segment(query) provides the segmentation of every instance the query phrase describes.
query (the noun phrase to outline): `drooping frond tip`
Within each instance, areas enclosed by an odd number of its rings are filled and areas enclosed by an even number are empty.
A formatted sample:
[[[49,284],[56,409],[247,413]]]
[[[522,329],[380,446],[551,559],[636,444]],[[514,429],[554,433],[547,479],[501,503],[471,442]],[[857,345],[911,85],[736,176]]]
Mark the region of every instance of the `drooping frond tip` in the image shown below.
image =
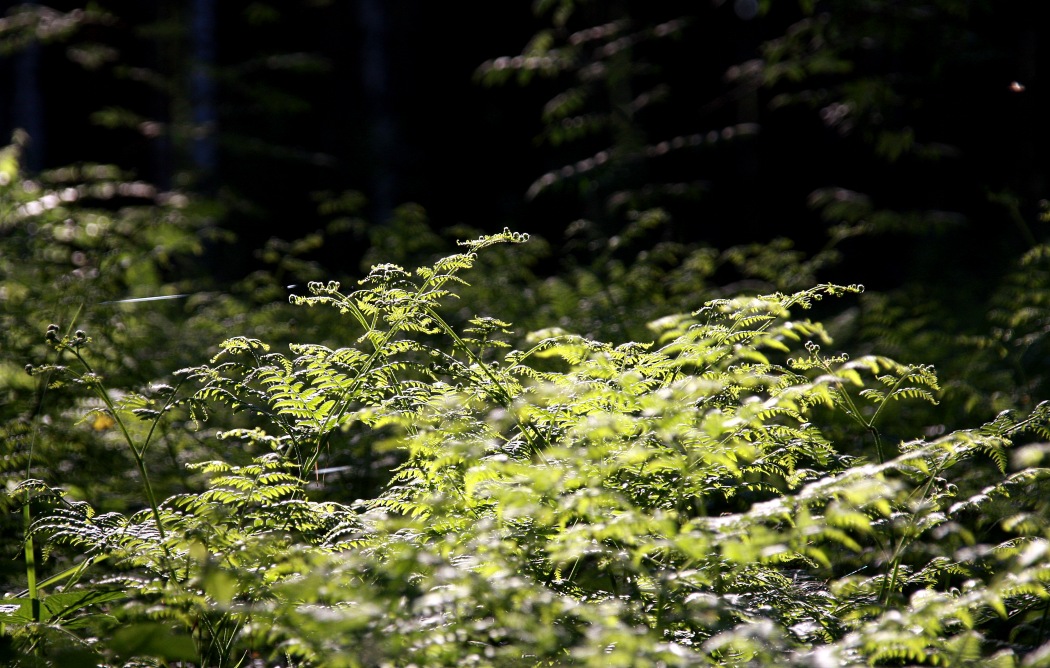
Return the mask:
[[[524,243],[529,240],[530,235],[526,233],[512,232],[509,228],[505,227],[501,233],[490,235],[484,235],[474,240],[457,241],[458,245],[469,248],[470,252],[475,252],[484,248],[501,243]]]

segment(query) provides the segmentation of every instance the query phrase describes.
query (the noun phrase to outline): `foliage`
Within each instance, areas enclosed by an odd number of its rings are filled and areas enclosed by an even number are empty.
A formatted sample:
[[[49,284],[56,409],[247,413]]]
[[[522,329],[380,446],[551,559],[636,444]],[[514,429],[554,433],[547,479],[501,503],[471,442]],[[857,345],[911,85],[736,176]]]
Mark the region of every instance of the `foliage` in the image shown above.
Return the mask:
[[[18,134],[13,145],[0,150],[0,374],[0,466],[3,549],[2,589],[9,594],[36,587],[71,586],[95,560],[24,539],[24,530],[55,498],[40,481],[61,481],[64,503],[75,505],[89,498],[98,514],[134,511],[194,484],[185,462],[216,457],[216,442],[184,428],[187,415],[172,402],[179,379],[170,377],[171,369],[202,359],[213,341],[232,328],[248,334],[263,330],[282,337],[299,326],[325,330],[324,318],[291,317],[291,306],[272,303],[288,294],[282,279],[310,279],[318,268],[300,257],[311,245],[273,243],[275,251],[260,259],[273,271],[253,275],[236,285],[216,285],[194,269],[202,252],[219,247],[226,236],[213,226],[217,209],[209,202],[178,192],[164,192],[111,166],[82,164],[29,176],[20,167],[25,137]],[[59,623],[106,631],[110,616],[80,616],[83,605],[111,600],[108,584],[104,592],[56,593],[44,599],[35,619],[48,623],[49,658],[62,665],[94,664],[97,654],[70,639]],[[50,578],[35,578],[35,568],[45,556]],[[0,649],[7,665],[10,635]]]
[[[862,287],[825,284],[796,292],[712,300],[692,313],[653,322],[654,343],[616,345],[554,328],[533,333],[524,348],[511,343],[508,322],[479,314],[453,327],[445,308],[480,256],[526,236],[508,232],[465,242],[461,252],[414,270],[378,263],[355,290],[316,281],[296,305],[332,310],[344,322],[338,347],[303,341],[282,353],[261,339],[230,337],[211,361],[179,373],[198,388],[176,400],[199,418],[227,424],[215,437],[253,454],[250,462],[216,458],[190,466],[198,484],[139,512],[99,512],[46,481],[25,480],[8,492],[11,504],[33,509],[32,541],[46,546],[41,572],[68,550],[77,555],[72,566],[6,601],[0,618],[22,666],[57,664],[70,658],[106,665],[421,665],[800,665],[827,664],[1043,665],[1048,577],[1045,443],[1050,434],[1050,403],[932,438],[896,438],[893,407],[933,403],[940,383],[932,368],[873,355],[826,354],[830,339],[821,324],[798,316],[825,299],[859,293]],[[398,457],[393,477],[377,495],[358,499],[330,466],[357,438]],[[33,369],[67,381],[85,380],[90,338],[52,332],[50,342],[72,355],[71,363]],[[107,415],[123,421],[141,407],[102,399]],[[92,378],[88,389],[113,396]]]
[[[232,328],[250,335],[264,330],[282,337],[297,326],[324,327],[319,319],[292,321],[290,308],[273,302],[288,295],[284,281],[315,279],[319,268],[300,257],[310,249],[309,240],[291,244],[274,240],[261,254],[265,269],[235,284],[220,285],[199,274],[200,255],[221,247],[230,236],[214,226],[215,207],[211,202],[179,192],[163,192],[110,166],[86,164],[48,171],[32,178],[20,170],[21,136],[15,144],[0,150],[0,229],[4,251],[0,256],[0,319],[3,354],[0,364],[3,398],[0,408],[5,424],[39,420],[33,439],[34,464],[45,478],[60,474],[67,485],[93,495],[106,488],[113,497],[111,509],[123,509],[121,472],[134,465],[109,419],[96,412],[72,431],[64,422],[78,394],[72,384],[38,374],[35,381],[22,370],[27,361],[57,363],[57,357],[47,357],[37,324],[63,323],[59,338],[72,339],[76,330],[90,331],[93,362],[109,388],[117,393],[142,395],[143,406],[164,398],[171,369],[201,360],[213,341]],[[162,445],[148,454],[168,473],[188,442],[160,425]],[[85,402],[84,410],[106,410],[97,397]],[[175,472],[174,485],[185,485],[184,474]]]
[[[13,665],[352,666],[377,665],[1047,665],[1048,600],[1046,337],[1047,250],[1008,183],[981,174],[998,212],[976,221],[989,227],[1006,210],[1026,246],[1018,260],[1015,238],[966,254],[965,227],[939,180],[922,189],[908,181],[964,155],[931,129],[958,107],[954,44],[973,44],[984,7],[949,0],[912,7],[886,2],[753,3],[758,17],[781,17],[752,60],[697,57],[698,36],[726,25],[652,5],[563,1],[535,3],[551,20],[518,57],[491,60],[478,74],[485,83],[548,77],[544,119],[550,169],[529,191],[538,204],[561,193],[556,217],[579,214],[557,248],[512,232],[476,238],[451,255],[419,206],[403,205],[383,227],[360,222],[360,196],[322,197],[329,232],[369,239],[364,281],[317,281],[332,274],[311,261],[326,235],[267,241],[257,258],[269,269],[227,286],[194,274],[195,256],[220,257],[215,203],[149,186],[114,168],[87,164],[30,177],[19,171],[22,140],[0,152],[1,458],[5,597],[0,602],[0,660]],[[755,193],[731,190],[788,113],[814,114],[853,168],[834,171],[808,198],[829,232],[809,254],[801,236],[755,239]],[[830,267],[860,239],[884,276],[914,281],[891,293],[823,283]],[[925,96],[926,78],[897,73],[929,26],[944,27],[918,59],[939,87]],[[157,119],[112,106],[95,119],[128,130],[157,132]],[[740,215],[707,224],[701,204],[728,186]],[[717,96],[699,108],[680,95],[700,78],[720,81]],[[760,193],[778,222],[793,219],[788,200],[772,187]],[[171,109],[171,137],[192,135],[185,107]],[[44,23],[6,23],[5,49]],[[974,258],[996,267],[992,280],[972,291]],[[267,106],[297,102],[232,79]],[[917,230],[942,243],[910,251],[898,241]],[[713,2],[704,18],[753,4]],[[273,21],[266,8],[253,5],[243,15]]]

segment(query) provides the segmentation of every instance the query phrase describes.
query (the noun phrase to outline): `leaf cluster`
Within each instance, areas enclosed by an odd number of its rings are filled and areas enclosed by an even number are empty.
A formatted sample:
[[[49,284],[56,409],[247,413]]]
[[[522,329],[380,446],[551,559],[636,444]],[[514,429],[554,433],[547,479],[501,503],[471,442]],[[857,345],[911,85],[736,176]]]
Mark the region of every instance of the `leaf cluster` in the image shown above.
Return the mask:
[[[55,556],[70,548],[82,555],[76,565],[10,602],[2,623],[38,657],[58,656],[61,647],[43,629],[61,629],[108,666],[130,661],[182,661],[197,665],[237,665],[254,657],[300,666],[431,665],[811,665],[815,662],[1038,665],[1047,641],[1042,623],[1048,595],[1045,440],[1050,436],[1050,403],[932,438],[896,438],[889,405],[935,404],[941,384],[933,368],[874,355],[825,354],[832,341],[821,324],[797,316],[825,299],[859,293],[862,286],[823,285],[795,292],[712,300],[694,312],[653,322],[653,342],[614,344],[553,328],[532,334],[525,345],[505,340],[511,325],[492,316],[475,316],[454,327],[443,313],[479,255],[526,237],[508,231],[465,243],[463,251],[416,270],[379,264],[351,291],[334,282],[312,284],[296,306],[332,309],[345,322],[343,346],[295,343],[286,355],[258,338],[232,336],[208,364],[182,370],[196,388],[184,401],[201,421],[232,423],[216,437],[258,453],[245,464],[215,458],[189,467],[200,487],[161,499],[151,512],[101,512],[42,482],[25,481],[14,498],[35,498],[31,536]],[[335,477],[341,450],[363,439],[398,462],[378,494],[359,499]]]

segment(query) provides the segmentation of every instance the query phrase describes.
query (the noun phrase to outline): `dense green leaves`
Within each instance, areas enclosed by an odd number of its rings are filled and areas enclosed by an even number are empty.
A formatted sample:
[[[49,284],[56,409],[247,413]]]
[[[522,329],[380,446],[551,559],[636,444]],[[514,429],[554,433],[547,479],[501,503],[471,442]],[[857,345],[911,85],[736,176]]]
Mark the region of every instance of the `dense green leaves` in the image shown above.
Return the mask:
[[[859,293],[862,288],[825,285],[793,293],[711,301],[694,313],[655,322],[656,343],[615,345],[554,329],[536,333],[529,348],[515,349],[509,324],[491,316],[470,317],[458,331],[441,315],[452,286],[486,246],[523,239],[508,232],[469,243],[469,251],[414,271],[378,264],[355,292],[316,282],[299,305],[334,307],[346,324],[343,347],[299,342],[285,355],[264,341],[242,336],[227,339],[209,364],[182,370],[198,386],[188,401],[200,417],[224,423],[232,412],[247,411],[253,426],[233,425],[216,435],[223,443],[258,453],[245,464],[219,458],[191,465],[201,486],[158,502],[152,513],[101,513],[36,481],[22,485],[40,499],[31,535],[54,551],[68,545],[88,557],[62,592],[40,597],[47,619],[26,616],[29,598],[13,599],[2,622],[28,639],[45,620],[73,634],[119,623],[120,635],[98,646],[101,661],[182,660],[201,665],[234,665],[253,655],[295,665],[719,665],[907,662],[945,665],[1039,661],[1048,588],[1046,448],[1050,403],[1022,416],[1004,413],[985,425],[929,438],[897,438],[888,406],[935,402],[940,383],[933,368],[872,355],[825,354],[831,342],[822,325],[794,316],[821,299]],[[346,498],[328,476],[340,448],[356,439],[375,440],[375,452],[397,452],[396,467],[386,489],[371,499]],[[94,380],[85,386],[100,396],[114,418],[148,407],[148,399],[128,397],[111,404],[105,386]],[[51,336],[86,366],[82,343]],[[46,372],[81,380],[55,365]]]
[[[0,509],[4,510],[4,597],[0,602],[0,662],[31,666],[716,665],[1048,665],[1050,409],[1046,406],[1047,253],[1008,192],[991,198],[1014,213],[1027,250],[1013,266],[993,247],[978,256],[1006,278],[974,294],[937,257],[970,272],[972,260],[944,235],[935,254],[910,254],[895,240],[863,254],[888,274],[924,278],[899,292],[858,294],[862,287],[820,284],[822,270],[861,236],[962,228],[947,186],[914,187],[915,172],[960,152],[928,134],[954,102],[952,78],[925,96],[897,65],[927,51],[932,70],[952,69],[948,51],[924,48],[926,25],[944,25],[940,44],[976,43],[964,3],[802,3],[788,30],[774,27],[754,60],[700,72],[701,50],[678,62],[690,98],[704,76],[718,78],[718,98],[699,109],[662,80],[670,45],[705,45],[721,24],[659,15],[675,9],[565,1],[535,3],[552,21],[516,56],[483,65],[482,81],[549,79],[541,139],[556,148],[529,192],[540,202],[576,192],[587,218],[568,225],[558,251],[577,260],[553,276],[531,275],[549,249],[511,231],[463,242],[457,252],[421,260],[441,246],[417,207],[403,206],[388,225],[371,230],[373,267],[360,283],[327,281],[309,258],[323,235],[267,242],[258,259],[272,268],[231,289],[184,281],[189,259],[213,240],[214,209],[182,194],[160,192],[113,168],[87,164],[28,178],[18,170],[19,145],[0,150],[1,330]],[[830,231],[825,248],[809,258],[787,239],[719,248],[682,243],[694,233],[712,242],[733,227],[769,231],[755,216],[795,221],[791,199],[746,171],[744,196],[729,199],[734,222],[696,213],[715,173],[746,169],[759,146],[778,183],[794,165],[778,166],[777,114],[807,109],[830,135],[855,138],[835,148],[877,157],[880,188],[836,158],[808,199]],[[321,203],[325,215],[355,212],[362,203],[348,197]],[[741,14],[752,3],[714,3],[704,11]],[[752,7],[762,17],[786,10],[764,1]],[[360,221],[340,219],[330,229],[362,229]]]

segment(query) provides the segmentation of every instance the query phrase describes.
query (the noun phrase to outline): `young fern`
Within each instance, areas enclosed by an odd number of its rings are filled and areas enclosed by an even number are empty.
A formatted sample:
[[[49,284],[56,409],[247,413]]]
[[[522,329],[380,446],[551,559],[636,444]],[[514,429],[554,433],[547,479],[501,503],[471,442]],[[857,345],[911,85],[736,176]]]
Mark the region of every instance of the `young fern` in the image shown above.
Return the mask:
[[[940,389],[934,369],[927,365],[905,365],[885,357],[870,355],[852,361],[845,355],[829,357],[821,355],[820,345],[807,341],[808,358],[794,358],[789,362],[793,368],[799,370],[818,370],[825,374],[816,380],[830,385],[833,389],[833,399],[850,419],[864,427],[871,435],[875,444],[879,463],[884,463],[889,458],[884,441],[876,424],[885,407],[892,402],[910,399],[920,399],[936,406],[937,402],[932,392]],[[887,389],[867,388],[860,374],[865,371],[874,376]],[[856,395],[874,407],[874,411],[865,411],[849,392],[847,386],[860,387]]]
[[[363,330],[356,340],[365,349],[343,348],[334,351],[322,346],[292,345],[295,360],[269,351],[266,343],[236,337],[223,343],[223,352],[213,360],[214,364],[225,354],[248,355],[251,365],[233,362],[181,370],[204,385],[193,397],[199,403],[214,400],[224,402],[235,410],[246,409],[280,425],[303,472],[315,469],[334,432],[389,400],[409,414],[413,409],[407,385],[419,379],[434,380],[442,370],[468,382],[505,407],[510,404],[513,389],[508,377],[499,378],[471,347],[476,339],[465,340],[437,313],[442,301],[450,296],[447,284],[464,282],[457,274],[474,266],[475,252],[497,243],[522,243],[528,236],[507,231],[464,243],[469,252],[448,256],[413,273],[393,264],[378,265],[361,281],[362,289],[345,295],[337,282],[309,284],[310,296],[291,296],[291,303],[308,306],[328,306],[350,315]],[[441,334],[451,340],[451,349],[467,358],[462,362],[417,338]],[[475,320],[467,333],[494,332],[498,321]]]
[[[251,337],[231,337],[210,364],[182,371],[201,384],[190,405],[202,417],[210,404],[247,412],[217,436],[256,455],[239,463],[214,459],[190,466],[201,485],[137,514],[97,513],[87,504],[56,499],[34,523],[34,536],[53,549],[62,544],[120,569],[104,576],[78,570],[97,592],[116,583],[126,597],[109,601],[126,618],[166,624],[195,649],[192,658],[173,650],[142,651],[155,660],[225,666],[264,660],[306,666],[415,665],[847,665],[901,661],[959,665],[987,660],[1017,663],[1046,643],[1050,577],[1045,536],[1050,476],[1042,465],[1050,450],[1039,442],[1014,449],[1014,441],[1050,438],[1050,403],[1020,417],[1006,412],[982,427],[895,443],[893,404],[933,403],[940,384],[931,366],[902,364],[881,356],[822,355],[830,340],[820,324],[792,317],[819,299],[861,290],[824,285],[806,291],[711,302],[695,312],[652,323],[656,342],[612,344],[553,329],[536,332],[517,350],[507,322],[476,314],[459,330],[439,311],[480,249],[516,238],[504,234],[468,243],[467,251],[415,271],[379,264],[356,291],[344,293],[337,284],[314,284],[298,304],[332,306],[360,329],[342,344],[292,343],[286,355]],[[389,484],[363,501],[321,476],[337,462],[324,454],[355,439],[391,456]],[[875,457],[846,448],[873,435]],[[118,413],[145,408],[136,399],[112,404]],[[1017,622],[1018,633],[1001,631],[999,619]]]

